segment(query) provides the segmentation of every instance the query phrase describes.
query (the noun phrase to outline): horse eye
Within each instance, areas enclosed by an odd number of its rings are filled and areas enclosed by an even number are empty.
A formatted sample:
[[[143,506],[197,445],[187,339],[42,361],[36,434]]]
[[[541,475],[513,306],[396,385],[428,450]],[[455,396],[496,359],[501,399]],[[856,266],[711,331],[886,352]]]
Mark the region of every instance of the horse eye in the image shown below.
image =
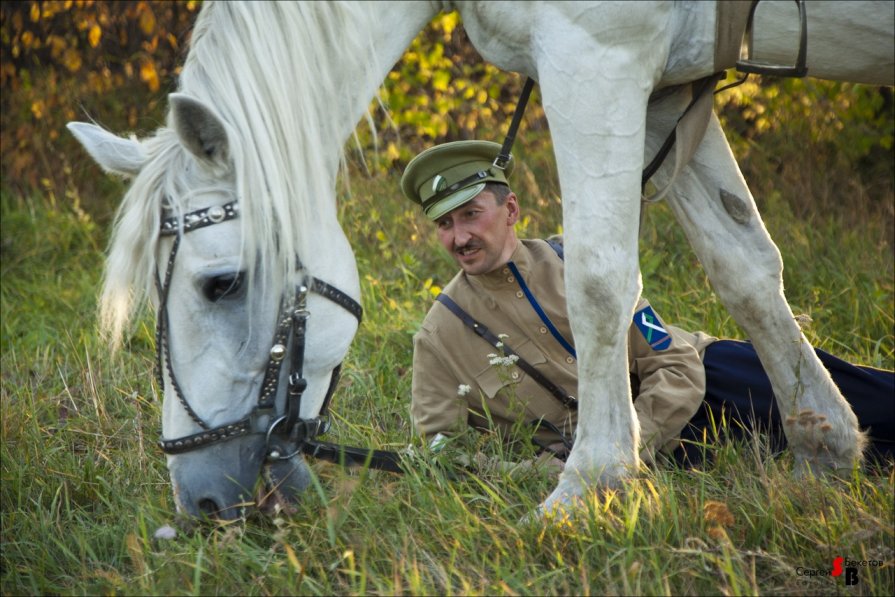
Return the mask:
[[[205,298],[211,302],[217,302],[227,297],[232,297],[238,293],[242,289],[243,283],[243,273],[230,273],[209,278],[203,285],[203,291]]]

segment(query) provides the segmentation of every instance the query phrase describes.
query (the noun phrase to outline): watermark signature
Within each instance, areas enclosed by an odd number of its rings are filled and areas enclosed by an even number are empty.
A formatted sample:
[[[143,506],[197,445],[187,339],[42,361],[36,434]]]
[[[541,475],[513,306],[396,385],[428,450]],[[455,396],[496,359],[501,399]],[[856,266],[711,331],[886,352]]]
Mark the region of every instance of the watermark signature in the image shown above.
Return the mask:
[[[854,586],[859,584],[859,570],[863,568],[874,567],[880,567],[884,564],[882,560],[853,560],[840,556],[833,558],[832,568],[816,568],[796,567],[796,575],[802,577],[842,577],[846,586]]]

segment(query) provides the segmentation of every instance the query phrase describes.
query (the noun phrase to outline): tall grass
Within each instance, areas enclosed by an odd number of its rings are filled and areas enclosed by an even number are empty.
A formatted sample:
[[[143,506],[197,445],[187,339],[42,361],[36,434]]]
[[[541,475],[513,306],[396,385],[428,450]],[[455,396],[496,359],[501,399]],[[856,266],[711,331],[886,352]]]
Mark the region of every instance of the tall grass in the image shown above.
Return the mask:
[[[268,517],[255,513],[225,527],[204,527],[171,540],[154,539],[154,530],[176,520],[163,459],[152,444],[159,434],[160,406],[154,382],[151,319],[143,320],[121,353],[111,356],[95,334],[95,294],[107,232],[73,203],[52,205],[45,197],[2,195],[2,585],[3,594],[589,594],[893,594],[893,472],[858,471],[843,481],[792,480],[788,456],[770,458],[761,442],[714,445],[712,463],[699,471],[662,466],[645,472],[623,492],[590,496],[581,511],[540,522],[522,522],[556,482],[547,472],[515,475],[490,470],[449,478],[420,458],[417,470],[404,476],[315,465],[315,483],[293,514]],[[358,254],[366,319],[351,349],[335,404],[334,439],[358,445],[401,449],[412,441],[408,414],[412,335],[430,305],[433,291],[450,280],[455,267],[434,243],[430,226],[399,195],[396,175],[353,174],[341,217]],[[760,198],[768,226],[784,253],[787,294],[795,312],[812,317],[807,333],[817,345],[849,360],[881,367],[893,367],[893,259],[883,220],[868,219],[858,228],[843,227],[835,213],[794,219],[783,190]],[[731,338],[742,335],[717,300],[666,207],[650,208],[641,242],[645,293],[667,321]],[[516,182],[526,216],[519,228],[522,236],[544,236],[558,231],[560,205],[549,156],[526,154]],[[804,574],[829,571],[836,557],[884,562],[882,567],[860,567],[857,587],[846,587],[842,578]]]

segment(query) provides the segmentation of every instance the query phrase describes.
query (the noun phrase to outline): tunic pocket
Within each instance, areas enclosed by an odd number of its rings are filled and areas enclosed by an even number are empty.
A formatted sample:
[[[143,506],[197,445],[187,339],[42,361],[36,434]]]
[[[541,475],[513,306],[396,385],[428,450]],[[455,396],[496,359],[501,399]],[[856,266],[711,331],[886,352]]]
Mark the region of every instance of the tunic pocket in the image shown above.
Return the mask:
[[[475,375],[476,382],[486,397],[492,400],[504,388],[523,382],[528,376],[518,365],[514,364],[507,366],[500,364],[491,364]],[[532,365],[537,366],[547,362],[546,357],[529,339],[518,345],[511,345],[512,349],[523,359]]]

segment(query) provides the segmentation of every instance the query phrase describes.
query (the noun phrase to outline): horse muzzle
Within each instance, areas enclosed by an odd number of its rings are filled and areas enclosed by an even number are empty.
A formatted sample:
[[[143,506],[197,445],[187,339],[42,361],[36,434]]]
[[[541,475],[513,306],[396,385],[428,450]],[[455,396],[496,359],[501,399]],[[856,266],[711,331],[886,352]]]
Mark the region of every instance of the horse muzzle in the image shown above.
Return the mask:
[[[310,485],[310,471],[301,456],[272,463],[266,462],[266,447],[263,436],[255,434],[205,446],[197,450],[168,456],[168,466],[178,511],[192,518],[210,518],[222,520],[234,520],[244,516],[247,511],[256,506],[256,488],[262,476],[263,467],[268,466],[262,495],[275,495],[281,501],[294,501],[300,493]]]

